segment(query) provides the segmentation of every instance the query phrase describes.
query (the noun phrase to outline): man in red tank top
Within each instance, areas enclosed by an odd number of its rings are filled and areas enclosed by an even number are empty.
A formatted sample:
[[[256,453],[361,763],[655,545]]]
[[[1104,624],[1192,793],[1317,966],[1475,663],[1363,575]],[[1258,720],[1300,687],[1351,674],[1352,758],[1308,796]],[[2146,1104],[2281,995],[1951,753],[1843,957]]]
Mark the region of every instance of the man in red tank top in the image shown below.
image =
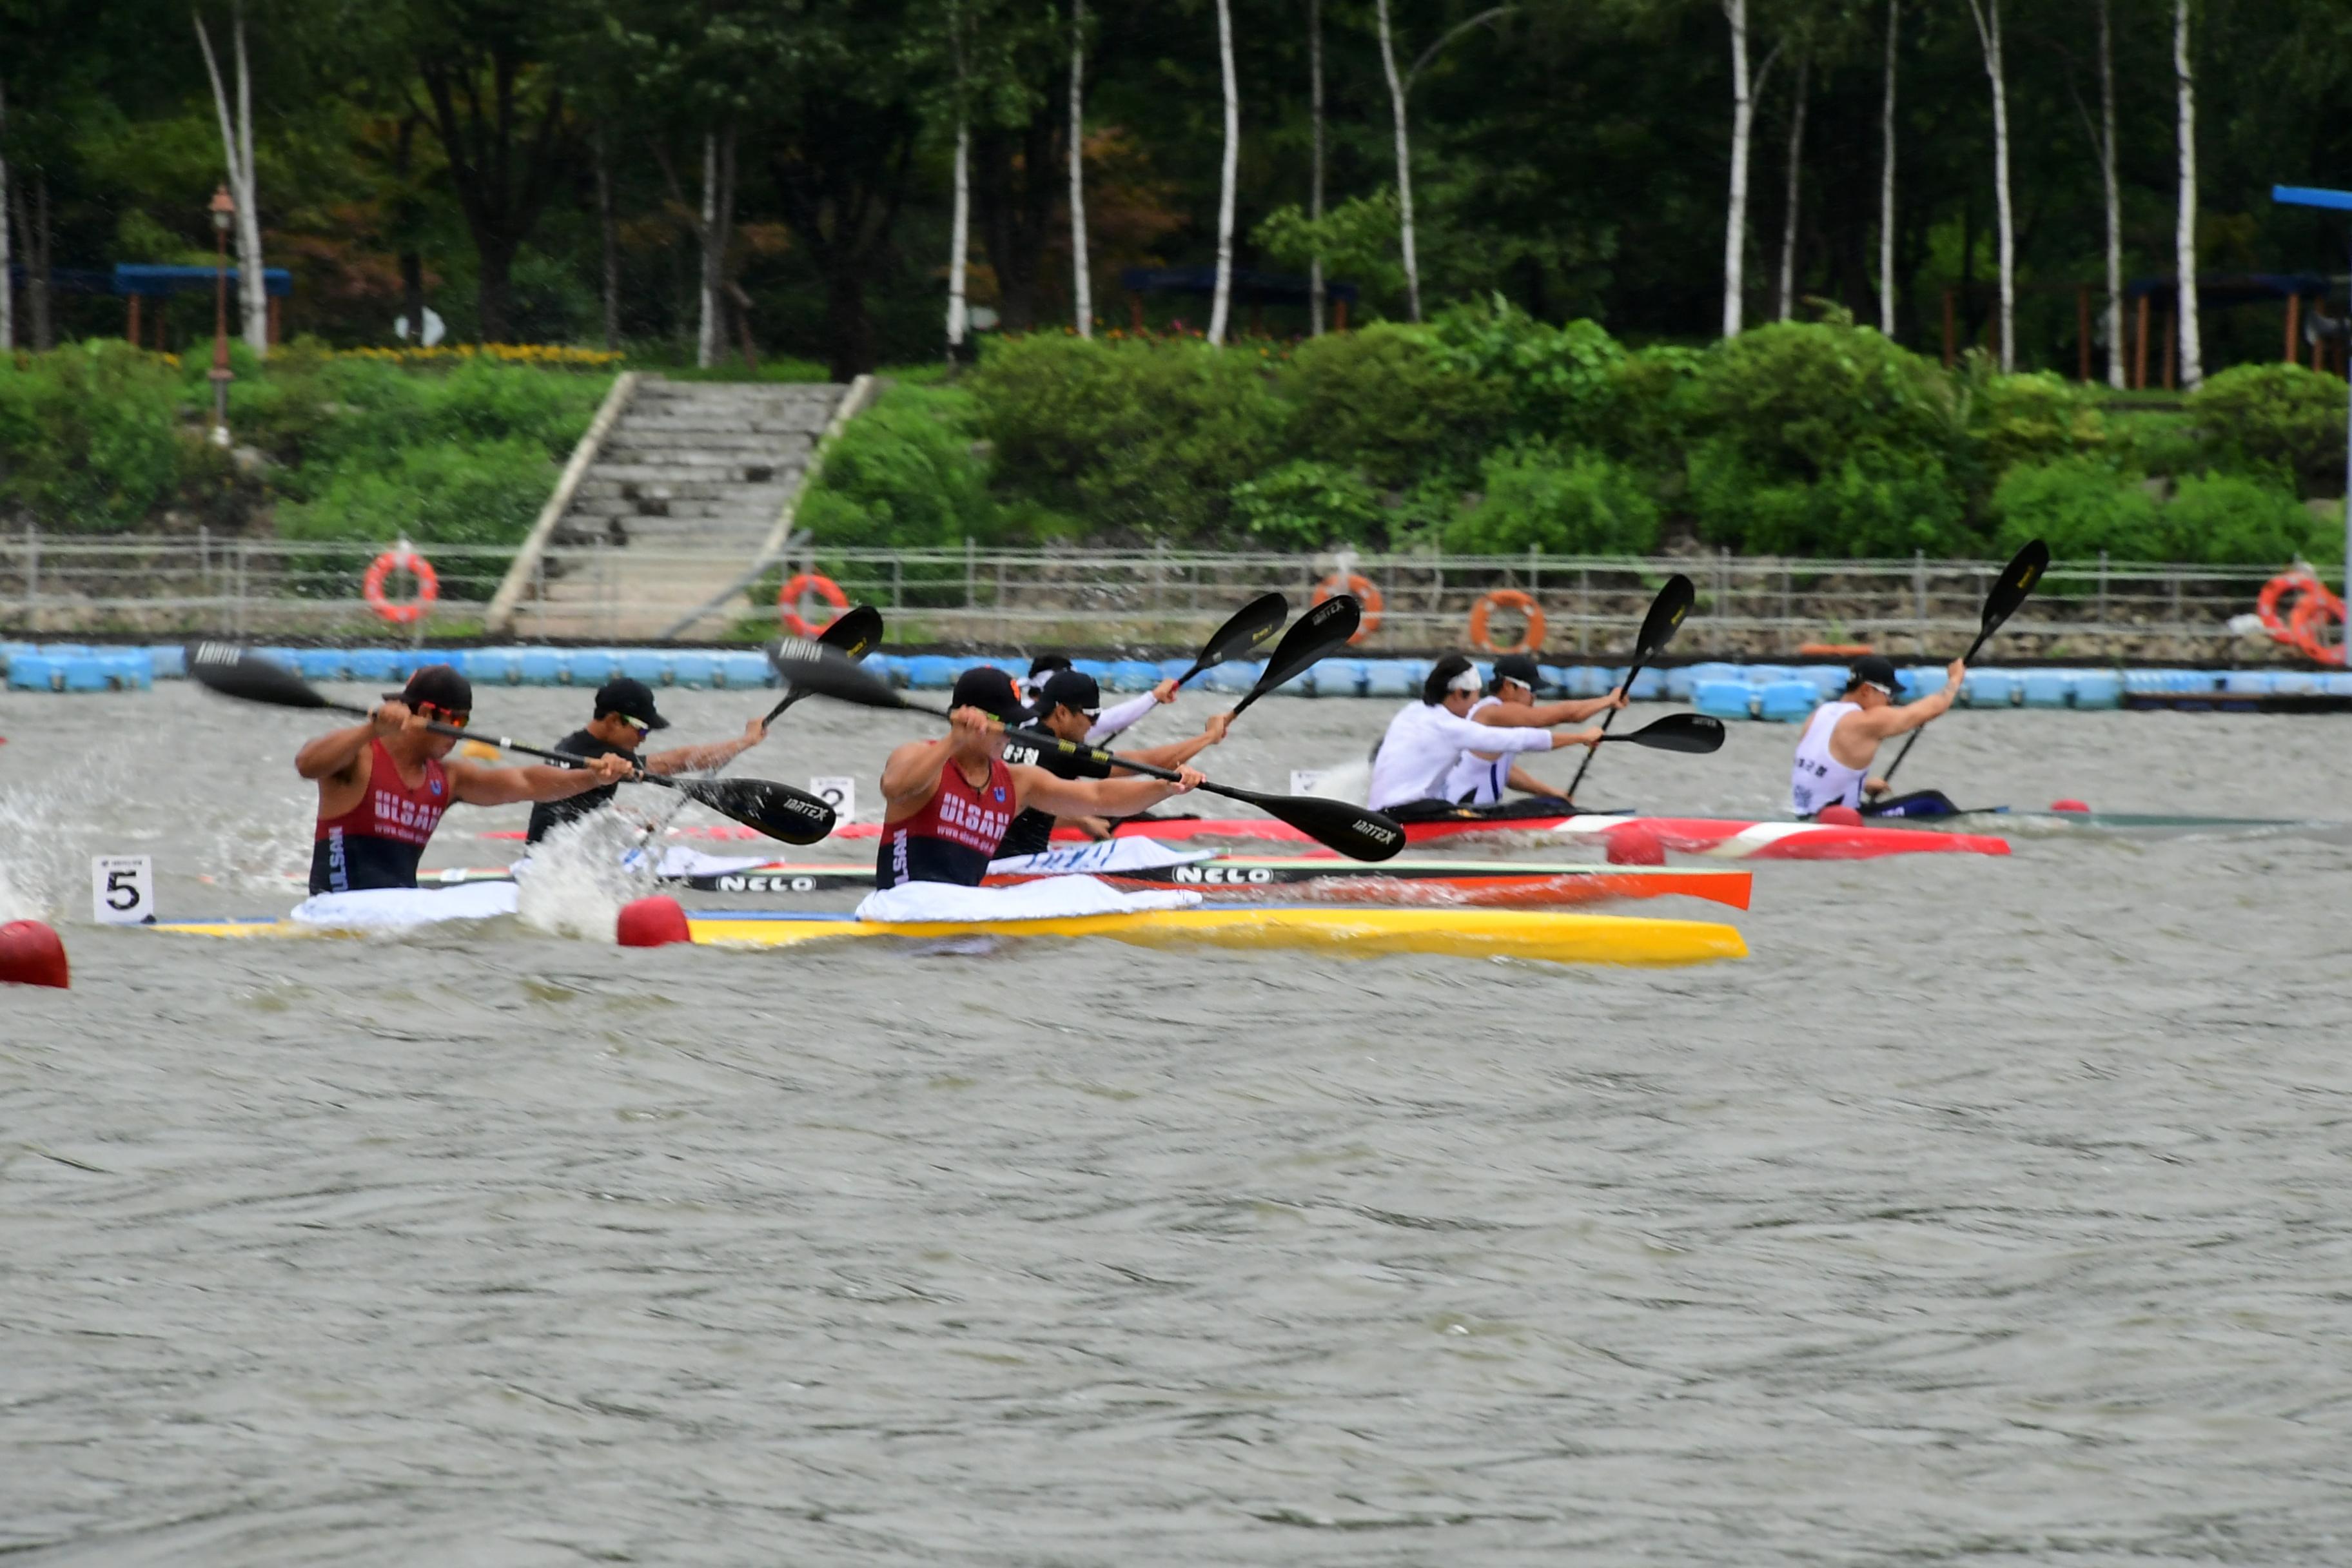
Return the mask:
[[[462,728],[470,719],[471,684],[451,666],[438,665],[418,669],[397,696],[389,696],[366,721],[313,739],[297,753],[297,771],[319,785],[319,810],[310,887],[312,894],[413,886],[424,849],[446,806],[456,801],[486,805],[562,799],[629,777],[633,765],[622,755],[602,757],[578,770],[547,765],[493,767],[447,759],[457,741],[424,728],[428,720]]]
[[[950,700],[951,730],[942,740],[908,743],[890,753],[880,784],[887,804],[883,837],[877,858],[877,886],[886,889],[920,880],[979,887],[1013,817],[1031,806],[1056,816],[1134,816],[1203,782],[1202,773],[1180,766],[1181,783],[1141,777],[1065,780],[1033,765],[1007,765],[1003,725],[1027,717],[1009,674],[984,667],[965,671],[957,680]]]

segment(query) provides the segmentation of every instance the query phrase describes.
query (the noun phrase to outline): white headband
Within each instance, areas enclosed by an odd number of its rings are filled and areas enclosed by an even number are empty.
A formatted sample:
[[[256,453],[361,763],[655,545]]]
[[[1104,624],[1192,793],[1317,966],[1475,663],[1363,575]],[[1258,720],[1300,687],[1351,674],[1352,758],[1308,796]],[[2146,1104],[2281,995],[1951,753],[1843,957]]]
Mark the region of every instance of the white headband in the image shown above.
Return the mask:
[[[1483,682],[1476,668],[1473,666],[1467,668],[1450,681],[1447,689],[1455,692],[1477,693],[1483,689]]]

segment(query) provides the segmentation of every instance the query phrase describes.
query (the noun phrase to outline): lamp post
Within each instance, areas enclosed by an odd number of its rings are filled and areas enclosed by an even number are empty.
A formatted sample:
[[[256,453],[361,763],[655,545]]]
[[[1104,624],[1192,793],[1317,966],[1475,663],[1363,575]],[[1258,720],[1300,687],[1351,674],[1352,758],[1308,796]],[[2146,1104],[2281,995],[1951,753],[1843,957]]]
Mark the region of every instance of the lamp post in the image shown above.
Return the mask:
[[[226,295],[227,282],[226,241],[236,213],[236,204],[225,184],[217,188],[208,208],[217,241],[215,332],[213,363],[209,374],[214,393],[214,421],[210,438],[215,445],[226,447],[231,444],[226,417],[229,383],[234,379],[230,366],[226,319]]]
[[[2352,192],[2323,188],[2274,185],[2272,196],[2275,204],[2352,213]],[[2347,485],[2345,509],[2346,554],[2344,588],[2347,605],[2352,605],[2352,408],[2347,408]],[[2347,669],[2352,669],[2352,608],[2348,608],[2339,628],[2338,655]],[[2347,341],[2347,381],[2352,381],[2352,341]]]

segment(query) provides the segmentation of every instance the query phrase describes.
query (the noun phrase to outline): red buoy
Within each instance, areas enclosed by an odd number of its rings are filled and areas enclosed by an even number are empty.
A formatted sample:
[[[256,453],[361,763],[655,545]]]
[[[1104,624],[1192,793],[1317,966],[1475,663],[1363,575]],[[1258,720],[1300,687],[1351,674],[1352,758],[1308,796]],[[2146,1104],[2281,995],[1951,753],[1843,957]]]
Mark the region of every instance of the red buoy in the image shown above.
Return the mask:
[[[665,896],[653,896],[633,900],[619,910],[616,936],[619,945],[630,947],[655,947],[677,942],[688,942],[693,940],[686,915],[677,900]]]
[[[1614,865],[1664,866],[1666,862],[1664,847],[1658,835],[1647,827],[1630,824],[1610,831],[1606,836],[1607,860]]]
[[[1825,807],[1816,815],[1813,820],[1819,824],[1846,826],[1861,826],[1864,819],[1856,809],[1840,803]]]
[[[2051,809],[2054,812],[2088,815],[2091,809],[2087,803],[2074,799],[2062,799],[2053,803]]]
[[[41,921],[26,920],[0,924],[0,983],[50,986],[62,989],[69,987],[69,972],[67,953],[56,931]]]

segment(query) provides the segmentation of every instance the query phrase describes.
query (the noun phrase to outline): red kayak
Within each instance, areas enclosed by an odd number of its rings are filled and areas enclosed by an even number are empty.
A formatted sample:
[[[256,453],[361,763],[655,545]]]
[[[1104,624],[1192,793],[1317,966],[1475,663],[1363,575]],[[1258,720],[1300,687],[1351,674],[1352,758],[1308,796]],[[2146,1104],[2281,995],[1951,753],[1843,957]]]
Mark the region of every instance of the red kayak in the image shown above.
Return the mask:
[[[1587,842],[1603,849],[1611,860],[1622,864],[1655,863],[1662,851],[1731,859],[1846,860],[1926,852],[2008,856],[2011,845],[2002,837],[1905,827],[1706,817],[1586,816],[1511,818],[1467,817],[1405,823],[1408,843],[1426,843],[1442,839],[1494,838],[1516,845]],[[1204,818],[1171,817],[1122,822],[1116,834],[1171,841],[1308,842],[1306,835],[1272,818]],[[730,840],[758,838],[756,831],[731,823],[678,830],[692,837]],[[830,836],[836,840],[877,837],[878,825],[842,824]],[[1058,829],[1055,842],[1085,842],[1076,830]],[[520,837],[520,834],[501,833],[484,837]]]

